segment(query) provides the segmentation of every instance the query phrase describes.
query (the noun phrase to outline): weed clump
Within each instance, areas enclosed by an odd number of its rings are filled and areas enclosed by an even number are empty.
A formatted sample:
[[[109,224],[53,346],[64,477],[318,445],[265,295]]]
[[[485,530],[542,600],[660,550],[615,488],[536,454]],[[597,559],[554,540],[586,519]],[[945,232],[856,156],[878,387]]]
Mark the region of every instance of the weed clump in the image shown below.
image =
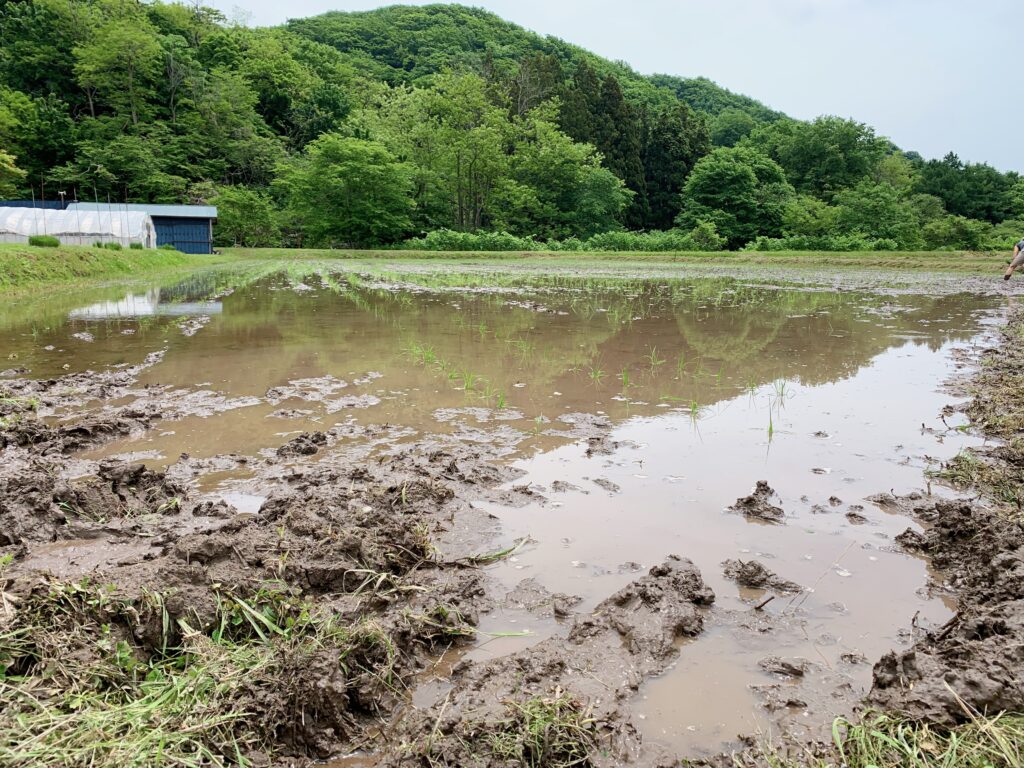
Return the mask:
[[[115,766],[130,765],[162,766],[245,765],[276,743],[299,753],[317,755],[330,738],[353,733],[357,716],[375,714],[376,704],[395,688],[399,654],[389,635],[372,620],[345,625],[284,589],[266,585],[245,596],[231,590],[218,593],[216,620],[208,631],[197,630],[200,621],[169,620],[165,596],[152,593],[130,600],[111,587],[83,581],[38,583],[29,594],[16,597],[5,592],[0,607],[0,764],[12,766],[69,765]]]
[[[28,237],[28,245],[36,247],[48,247],[55,248],[60,246],[60,242],[58,238],[52,236],[40,235],[36,235]]]

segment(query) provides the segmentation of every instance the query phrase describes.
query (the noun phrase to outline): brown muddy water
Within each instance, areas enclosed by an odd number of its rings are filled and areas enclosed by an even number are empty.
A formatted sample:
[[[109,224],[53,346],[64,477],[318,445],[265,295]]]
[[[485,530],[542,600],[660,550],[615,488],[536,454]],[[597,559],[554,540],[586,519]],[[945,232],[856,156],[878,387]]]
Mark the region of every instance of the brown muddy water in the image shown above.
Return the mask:
[[[740,734],[819,726],[850,710],[870,685],[871,663],[887,650],[908,645],[919,630],[941,624],[953,613],[949,598],[929,592],[926,562],[898,551],[892,538],[914,523],[867,500],[879,492],[926,490],[926,470],[972,442],[942,410],[952,397],[940,387],[955,370],[952,349],[978,343],[1006,301],[922,282],[908,290],[888,291],[881,278],[858,287],[803,279],[797,284],[664,269],[645,279],[575,273],[522,274],[445,266],[389,267],[273,263],[209,272],[172,285],[103,289],[44,302],[9,303],[0,310],[0,347],[10,365],[38,378],[139,363],[153,352],[165,354],[143,373],[132,398],[169,397],[182,406],[182,417],[82,454],[78,458],[132,457],[162,469],[187,456],[208,461],[198,487],[246,512],[258,511],[267,490],[237,457],[269,455],[300,433],[342,427],[318,461],[342,454],[373,456],[427,434],[452,435],[520,468],[535,497],[526,506],[485,505],[500,525],[487,549],[524,542],[512,556],[489,568],[498,607],[482,618],[480,639],[470,648],[446,654],[412,694],[411,706],[428,707],[444,695],[455,660],[493,658],[567,630],[565,622],[535,609],[551,592],[577,596],[585,612],[671,552],[692,559],[716,594],[703,634],[686,642],[670,670],[643,685],[634,705],[647,739],[691,756],[727,748]],[[805,590],[791,596],[739,586],[723,574],[722,562],[755,559]],[[766,524],[726,510],[760,480],[768,481],[785,516],[782,524]],[[91,556],[73,540],[48,553],[58,572],[60,559]],[[770,656],[796,662],[802,676],[764,669]],[[48,415],[54,422],[81,416],[78,410]],[[358,427],[389,425],[378,434]]]

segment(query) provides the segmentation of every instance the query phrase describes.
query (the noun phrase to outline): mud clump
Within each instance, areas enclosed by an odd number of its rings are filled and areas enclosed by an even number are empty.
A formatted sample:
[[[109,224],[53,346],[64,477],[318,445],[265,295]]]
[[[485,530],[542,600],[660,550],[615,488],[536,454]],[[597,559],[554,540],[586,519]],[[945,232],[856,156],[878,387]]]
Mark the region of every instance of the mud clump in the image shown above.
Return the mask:
[[[377,463],[292,466],[256,514],[240,515],[227,504],[189,498],[189,489],[142,465],[109,460],[81,479],[61,479],[50,460],[13,448],[19,471],[3,469],[0,497],[4,543],[17,543],[20,553],[0,582],[8,611],[0,621],[25,642],[4,650],[3,667],[19,679],[0,718],[0,745],[35,740],[50,765],[95,745],[71,718],[65,739],[52,743],[51,716],[73,718],[62,692],[73,688],[84,712],[109,704],[108,685],[123,698],[112,712],[127,712],[154,687],[183,685],[182,668],[219,692],[215,703],[184,702],[161,710],[160,737],[137,743],[127,724],[123,740],[139,760],[156,761],[146,745],[161,743],[167,754],[236,755],[236,746],[251,761],[287,765],[351,750],[403,701],[402,694],[425,659],[471,636],[480,610],[488,606],[481,573],[438,555],[434,542],[472,494],[466,476],[481,490],[508,480],[513,471],[490,466],[469,451],[414,445]],[[44,547],[34,543],[73,534],[78,548],[91,548],[82,573],[68,569],[59,579],[46,574]],[[9,483],[16,479],[36,485],[32,494]]]
[[[325,433],[317,431],[304,433],[289,441],[276,450],[276,455],[280,457],[310,456],[315,454],[323,447],[327,445],[327,437]]]
[[[161,473],[148,470],[144,465],[111,460],[101,462],[95,474],[71,480],[61,479],[58,466],[52,461],[9,449],[0,454],[5,461],[5,470],[0,470],[0,546],[10,546],[77,537],[97,536],[112,520],[150,515],[174,514],[179,511],[186,496],[185,489]]]
[[[802,587],[794,582],[779,577],[758,561],[744,561],[736,559],[722,562],[724,575],[745,587],[759,589],[768,589],[782,593],[794,593],[803,591]]]
[[[792,661],[787,660],[774,656],[759,659],[758,666],[765,671],[771,674],[792,678],[802,678],[806,673],[808,666],[807,662],[801,659],[796,659]]]
[[[739,498],[733,506],[729,507],[729,511],[741,514],[748,519],[752,519],[775,524],[783,523],[785,516],[784,511],[779,507],[771,504],[771,499],[776,496],[775,491],[763,480],[758,480],[754,492],[748,496]]]
[[[591,614],[575,616],[567,637],[552,637],[528,649],[486,662],[464,662],[455,669],[455,685],[445,700],[426,710],[413,711],[400,725],[401,739],[410,746],[406,753],[386,757],[386,766],[497,764],[550,764],[535,762],[529,727],[521,719],[510,718],[510,712],[537,713],[556,707],[568,713],[578,713],[587,701],[585,725],[568,715],[552,728],[568,727],[561,735],[575,752],[576,765],[594,765],[599,758],[596,745],[601,744],[601,762],[630,760],[639,747],[638,731],[624,703],[647,677],[662,672],[677,654],[676,638],[699,634],[703,627],[702,607],[712,604],[715,597],[692,562],[673,556],[600,603]],[[500,747],[507,741],[514,746],[509,753]],[[495,731],[506,735],[495,741]]]
[[[919,498],[890,497],[885,500],[915,514],[926,526],[924,533],[909,529],[896,538],[905,550],[928,556],[944,577],[946,586],[958,594],[958,612],[943,628],[929,634],[908,650],[889,652],[875,665],[868,703],[915,718],[951,726],[967,719],[963,703],[984,714],[1024,709],[1024,528],[1016,519],[1005,517],[973,502],[961,500],[924,501]]]

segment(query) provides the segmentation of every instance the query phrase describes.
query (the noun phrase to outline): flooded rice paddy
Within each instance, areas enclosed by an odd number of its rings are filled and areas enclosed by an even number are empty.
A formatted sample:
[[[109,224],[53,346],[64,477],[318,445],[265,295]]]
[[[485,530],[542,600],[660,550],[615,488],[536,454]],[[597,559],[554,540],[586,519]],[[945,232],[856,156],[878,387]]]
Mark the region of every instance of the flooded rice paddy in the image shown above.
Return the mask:
[[[154,425],[78,452],[81,465],[118,456],[170,471],[187,458],[198,491],[255,515],[294,456],[323,463],[356,458],[368,462],[434,434],[518,469],[516,504],[474,501],[490,524],[464,535],[487,551],[517,545],[512,555],[486,567],[494,608],[482,615],[476,641],[442,655],[409,695],[410,707],[432,707],[447,694],[452,667],[460,661],[492,659],[568,631],[565,611],[549,610],[552,593],[583,614],[672,553],[692,560],[716,595],[700,635],[681,641],[679,657],[664,673],[643,683],[631,704],[647,740],[677,754],[699,755],[729,747],[740,734],[818,728],[850,710],[870,686],[872,661],[953,615],[951,598],[930,588],[926,561],[901,552],[892,540],[914,522],[873,497],[927,489],[927,470],[973,442],[942,409],[954,399],[942,386],[955,371],[954,349],[975,345],[1005,308],[1006,300],[913,279],[895,289],[877,277],[857,283],[661,269],[626,277],[616,272],[486,270],[471,266],[264,263],[200,273],[172,284],[105,288],[6,305],[0,312],[0,344],[8,366],[36,379],[139,364],[153,356],[131,390],[110,401],[93,399],[44,414],[51,424],[73,422],[91,410],[137,404],[168,411]],[[722,569],[726,560],[757,561],[801,589],[790,592],[740,585]],[[773,523],[729,509],[765,480],[783,517]],[[63,541],[43,561],[57,573],[72,559],[80,571],[90,569],[90,547]],[[252,469],[259,458],[281,460],[274,476]]]

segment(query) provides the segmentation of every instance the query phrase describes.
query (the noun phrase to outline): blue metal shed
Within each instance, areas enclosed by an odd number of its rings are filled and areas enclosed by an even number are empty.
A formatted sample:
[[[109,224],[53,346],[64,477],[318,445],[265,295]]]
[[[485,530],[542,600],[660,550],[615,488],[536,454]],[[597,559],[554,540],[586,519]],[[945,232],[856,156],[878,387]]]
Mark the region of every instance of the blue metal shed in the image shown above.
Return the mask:
[[[96,211],[121,210],[144,212],[151,217],[156,231],[157,246],[168,244],[185,253],[208,254],[213,252],[212,226],[217,217],[216,206],[144,204],[127,204],[81,203],[68,204],[68,210]]]

